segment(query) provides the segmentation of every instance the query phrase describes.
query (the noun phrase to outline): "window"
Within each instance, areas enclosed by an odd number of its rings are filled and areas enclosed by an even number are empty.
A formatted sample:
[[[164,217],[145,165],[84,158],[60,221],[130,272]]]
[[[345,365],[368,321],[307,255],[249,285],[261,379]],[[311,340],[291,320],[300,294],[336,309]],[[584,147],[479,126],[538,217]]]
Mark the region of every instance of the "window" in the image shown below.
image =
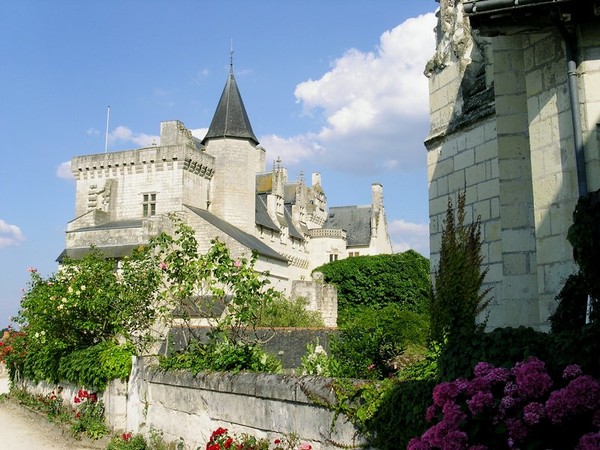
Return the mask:
[[[336,254],[330,254],[329,257],[329,262],[337,261],[338,259],[338,255]]]
[[[148,217],[156,215],[156,193],[149,193],[147,194],[143,194],[143,200],[142,204],[143,208],[143,217]]]

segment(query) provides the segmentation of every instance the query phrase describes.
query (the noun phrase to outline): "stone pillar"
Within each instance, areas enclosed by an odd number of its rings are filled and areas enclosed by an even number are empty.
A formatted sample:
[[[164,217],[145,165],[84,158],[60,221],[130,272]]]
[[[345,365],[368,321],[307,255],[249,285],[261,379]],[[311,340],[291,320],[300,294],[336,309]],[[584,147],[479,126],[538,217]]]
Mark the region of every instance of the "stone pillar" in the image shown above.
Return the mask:
[[[537,271],[533,206],[533,193],[529,152],[529,134],[522,36],[498,37],[493,40],[495,93],[500,197],[500,206],[502,249],[502,271],[503,278],[501,294],[503,300],[501,310],[502,322],[497,325],[525,326],[532,325],[538,326],[540,322],[538,303]]]

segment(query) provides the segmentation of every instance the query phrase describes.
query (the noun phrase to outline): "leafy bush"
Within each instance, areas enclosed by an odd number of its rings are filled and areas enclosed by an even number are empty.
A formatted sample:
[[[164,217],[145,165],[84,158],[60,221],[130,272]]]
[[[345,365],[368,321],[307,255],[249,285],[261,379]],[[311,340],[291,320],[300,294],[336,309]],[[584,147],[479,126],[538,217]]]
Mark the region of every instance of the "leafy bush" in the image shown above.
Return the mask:
[[[121,338],[142,349],[149,342],[151,325],[158,316],[156,293],[159,284],[160,270],[156,264],[150,264],[147,251],[141,250],[121,262],[121,271],[115,271],[115,261],[106,259],[98,250],[92,250],[80,260],[64,260],[60,271],[46,279],[42,278],[35,269],[30,268],[31,282],[21,302],[21,308],[16,321],[22,325],[24,334],[18,342],[20,349],[9,361],[12,379],[19,373],[33,381],[58,382],[61,376],[60,362],[66,357],[66,372],[85,371],[84,366],[98,363],[82,358],[69,356],[72,352],[77,352]]]
[[[359,306],[380,307],[390,304],[396,304],[407,310],[423,314],[427,314],[430,290],[429,267],[429,260],[413,250],[409,250],[403,253],[389,255],[361,256],[335,261],[324,265],[314,270],[323,273],[325,282],[335,284],[338,292],[338,306],[341,325],[346,310]]]
[[[139,434],[135,435],[131,433],[123,433],[118,436],[113,436],[107,445],[106,450],[146,450],[149,448],[143,436]]]
[[[80,389],[74,398],[74,403],[76,404],[75,417],[75,421],[71,428],[74,434],[85,433],[89,438],[98,439],[108,434],[108,428],[104,419],[104,406],[102,401],[99,401],[95,393],[91,393],[84,389]]]
[[[567,279],[564,286],[556,298],[558,302],[557,309],[550,318],[552,332],[557,333],[565,331],[577,331],[582,329],[585,324],[586,320],[587,305],[588,297],[585,280],[580,271],[579,273],[570,275]]]
[[[58,375],[59,379],[64,379],[78,385],[93,387],[98,390],[104,390],[107,384],[112,380],[117,379],[126,380],[131,371],[132,362],[131,358],[135,353],[135,348],[130,344],[119,345],[111,341],[106,341],[90,347],[72,352],[61,358],[58,370]]]
[[[306,353],[301,359],[301,364],[300,371],[301,375],[313,375],[326,377],[330,377],[332,372],[331,367],[332,362],[324,349],[317,340],[316,344],[309,343],[306,349]]]
[[[453,206],[452,199],[448,197],[448,205],[444,222],[444,229],[442,233],[439,264],[435,272],[435,283],[431,298],[431,339],[438,342],[450,341],[457,337],[471,335],[477,329],[476,320],[478,314],[482,311],[490,301],[485,299],[489,290],[480,291],[487,271],[480,268],[483,258],[481,251],[480,218],[471,224],[465,225],[465,211],[466,193],[461,191],[458,195],[456,214]]]
[[[433,391],[433,405],[427,409],[427,420],[435,423],[419,438],[415,438],[408,444],[408,450],[452,448],[484,448],[503,449],[516,448],[539,449],[596,448],[600,439],[598,416],[600,409],[600,382],[589,375],[584,375],[578,365],[567,366],[560,377],[552,378],[541,360],[531,357],[509,369],[482,362],[475,367],[473,380],[468,381],[464,379],[439,384]],[[596,446],[587,444],[596,441]]]
[[[309,302],[305,298],[299,297],[289,300],[283,297],[276,298],[261,307],[256,326],[265,327],[323,327],[324,323],[320,313],[317,311],[307,311],[306,308]]]
[[[455,341],[444,349],[438,361],[440,379],[445,381],[472,376],[473,369],[478,362],[485,361],[500,367],[510,368],[516,363],[531,356],[535,356],[545,361],[548,368],[551,372],[556,372],[566,365],[577,364],[587,373],[600,378],[600,326],[592,324],[577,332],[565,332],[552,334],[536,331],[528,327],[508,328],[499,328],[489,332],[479,331],[468,337]]]
[[[335,363],[331,368],[333,376],[353,378],[372,379],[379,379],[384,378],[397,371],[394,362],[394,358],[400,356],[409,344],[417,344],[424,345],[427,334],[427,321],[422,316],[402,309],[401,305],[391,304],[380,309],[368,308],[363,308],[357,313],[341,328],[339,336],[333,338],[331,344],[331,356]]]
[[[225,450],[229,449],[248,450],[268,450],[271,448],[274,450],[311,450],[312,446],[307,443],[302,443],[296,433],[289,433],[275,439],[273,443],[273,447],[270,447],[270,441],[264,438],[257,438],[248,434],[234,435],[230,434],[228,430],[219,426],[212,434],[206,446],[206,450]]]
[[[598,264],[598,255],[600,255],[600,189],[580,198],[573,213],[573,223],[569,229],[567,237],[573,248],[573,256],[580,269],[585,280],[588,291],[594,299],[600,300],[600,264]]]
[[[160,367],[166,370],[188,370],[195,374],[202,371],[229,371],[234,373],[241,371],[276,373],[282,372],[281,362],[274,356],[267,353],[257,344],[252,344],[241,342],[234,342],[228,339],[211,339],[208,343],[204,344],[194,340],[186,349],[168,356],[161,356],[159,360]]]
[[[384,391],[381,397],[379,406],[374,414],[365,421],[364,428],[370,446],[379,450],[396,450],[405,448],[411,438],[423,432],[428,427],[425,418],[426,411],[431,399],[431,393],[436,382],[429,380],[414,380],[410,381],[395,382],[392,386]]]

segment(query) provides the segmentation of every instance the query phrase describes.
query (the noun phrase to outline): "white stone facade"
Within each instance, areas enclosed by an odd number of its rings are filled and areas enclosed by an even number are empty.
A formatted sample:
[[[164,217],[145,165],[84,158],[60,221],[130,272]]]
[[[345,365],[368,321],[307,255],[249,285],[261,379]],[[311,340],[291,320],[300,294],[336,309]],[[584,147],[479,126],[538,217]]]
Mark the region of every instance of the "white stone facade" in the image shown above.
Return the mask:
[[[268,271],[275,286],[289,295],[294,280],[311,280],[312,269],[329,261],[356,255],[392,253],[383,204],[383,187],[373,184],[373,204],[366,207],[349,207],[369,216],[359,224],[350,222],[329,222],[330,212],[319,174],[312,174],[312,185],[307,185],[303,177],[295,181],[288,180],[287,172],[279,160],[270,172],[266,170],[265,151],[258,143],[252,132],[232,73],[206,138],[200,143],[180,121],[162,122],[160,143],[147,148],[74,157],[70,165],[76,180],[75,219],[68,224],[65,255],[78,258],[93,244],[110,257],[121,257],[163,231],[169,231],[168,213],[176,213],[195,229],[201,252],[208,250],[211,240],[216,237],[227,243],[234,256],[248,256],[252,250],[258,251],[257,271]],[[219,130],[220,113],[224,99],[235,95],[239,96],[239,105],[224,116],[229,119],[237,113],[240,121],[228,125],[234,132]]]
[[[431,130],[427,141],[430,208],[431,262],[432,271],[437,267],[443,221],[449,196],[455,200],[457,191],[466,189],[467,221],[481,217],[484,265],[488,270],[485,287],[492,287],[493,300],[487,313],[489,327],[526,325],[544,330],[548,328],[547,320],[555,307],[555,299],[567,276],[575,271],[571,247],[565,238],[579,194],[571,107],[567,71],[566,42],[559,28],[541,21],[549,11],[540,8],[535,22],[530,19],[526,27],[520,26],[519,15],[523,10],[513,11],[509,5],[492,15],[475,14],[476,6],[490,6],[491,2],[441,0],[440,4],[438,32],[438,48],[425,73],[429,76]],[[572,109],[581,116],[587,192],[600,188],[599,140],[600,104],[600,18],[578,22],[575,12],[565,27],[574,37],[577,58],[576,83],[580,103]]]

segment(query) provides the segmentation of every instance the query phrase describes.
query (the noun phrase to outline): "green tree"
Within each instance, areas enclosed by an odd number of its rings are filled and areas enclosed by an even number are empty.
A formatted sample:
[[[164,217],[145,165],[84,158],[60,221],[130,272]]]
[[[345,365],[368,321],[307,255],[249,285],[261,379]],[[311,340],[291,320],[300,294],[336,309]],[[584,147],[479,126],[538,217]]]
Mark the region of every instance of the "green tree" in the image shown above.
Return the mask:
[[[470,224],[465,224],[465,208],[466,192],[458,193],[456,214],[450,197],[448,203],[441,240],[440,259],[434,278],[435,282],[432,292],[430,309],[431,315],[431,323],[430,332],[432,341],[442,342],[446,339],[450,340],[460,337],[471,336],[477,329],[476,321],[478,314],[482,312],[489,302],[486,298],[490,289],[482,290],[482,284],[488,270],[482,268],[480,217]]]

